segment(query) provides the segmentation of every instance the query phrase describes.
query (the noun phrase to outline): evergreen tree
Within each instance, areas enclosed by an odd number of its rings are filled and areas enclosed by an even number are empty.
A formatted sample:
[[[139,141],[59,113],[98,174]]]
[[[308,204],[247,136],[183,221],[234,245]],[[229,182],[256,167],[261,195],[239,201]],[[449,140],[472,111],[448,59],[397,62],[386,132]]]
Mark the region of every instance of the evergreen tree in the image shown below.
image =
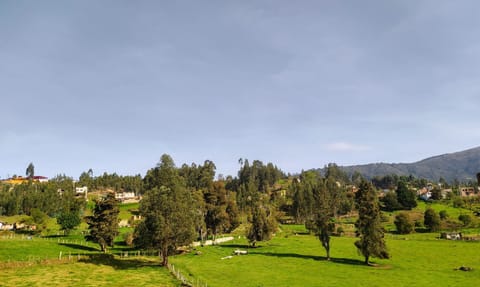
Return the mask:
[[[314,221],[313,225],[315,232],[322,244],[326,252],[327,260],[330,260],[330,239],[331,235],[334,231],[335,227],[335,216],[334,216],[336,208],[335,209],[336,204],[334,196],[332,196],[332,190],[326,188],[330,185],[325,184],[325,180],[320,179],[314,191],[315,204]]]
[[[26,175],[29,179],[33,179],[33,178],[35,174],[34,166],[33,163],[30,163],[27,167],[26,171]]]
[[[417,206],[416,198],[416,194],[413,190],[409,190],[407,185],[405,181],[399,181],[398,184],[396,191],[398,203],[403,207],[401,208],[406,209],[410,210],[415,207]]]
[[[85,238],[88,240],[95,242],[99,244],[102,252],[107,253],[107,246],[113,247],[115,237],[118,235],[118,220],[119,210],[117,201],[113,193],[109,193],[105,199],[97,200],[93,211],[93,215],[85,217],[88,225],[89,233]]]
[[[147,190],[140,204],[140,214],[145,218],[137,227],[135,231],[135,244],[139,247],[157,249],[162,260],[162,265],[167,266],[168,262],[168,256],[174,253],[177,247],[190,244],[193,240],[195,235],[195,217],[198,215],[192,207],[194,204],[191,194],[187,189],[183,180],[179,175],[171,156],[163,155],[160,162],[157,167],[147,172],[146,179],[146,185],[152,189]]]
[[[359,215],[357,222],[355,223],[356,229],[356,235],[361,238],[355,242],[355,245],[365,258],[365,263],[369,264],[370,257],[376,257],[381,259],[385,259],[389,258],[384,238],[384,230],[381,225],[380,215],[380,211],[376,193],[372,184],[364,180],[363,179],[356,194],[356,203]]]
[[[255,247],[258,241],[265,241],[270,240],[273,234],[277,228],[277,223],[274,215],[272,210],[267,207],[260,204],[256,204],[252,209],[251,222],[250,228],[248,228],[246,236],[252,246]]]

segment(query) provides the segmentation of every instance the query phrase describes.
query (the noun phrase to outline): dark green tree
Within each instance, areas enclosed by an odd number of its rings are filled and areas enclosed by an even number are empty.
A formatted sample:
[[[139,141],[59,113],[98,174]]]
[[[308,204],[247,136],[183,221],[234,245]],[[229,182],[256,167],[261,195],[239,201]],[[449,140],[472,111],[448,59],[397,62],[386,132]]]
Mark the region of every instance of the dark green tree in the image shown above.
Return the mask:
[[[424,214],[424,225],[426,226],[429,231],[434,232],[440,230],[440,218],[438,214],[431,208],[427,208],[427,209]]]
[[[73,230],[76,227],[81,224],[81,219],[78,212],[73,211],[70,211],[66,212],[62,212],[57,218],[57,222],[60,226],[62,231],[64,231],[64,235],[68,235],[72,229]]]
[[[431,191],[431,199],[434,200],[441,200],[442,198],[442,196],[440,188],[436,187],[434,187]]]
[[[328,189],[328,179],[323,180],[321,178],[314,190],[315,205],[314,218],[313,220],[314,222],[313,226],[316,234],[321,242],[326,252],[326,256],[327,260],[330,260],[330,238],[332,234],[335,230],[335,207],[339,203],[335,201],[335,197],[332,194],[335,190]]]
[[[397,199],[397,196],[395,192],[390,191],[390,192],[385,193],[384,197],[382,198],[382,202],[386,211],[393,211],[401,209],[401,205],[399,203]]]
[[[118,234],[118,226],[119,218],[118,220],[119,211],[118,204],[113,193],[109,193],[106,198],[97,200],[92,215],[85,218],[88,225],[89,234],[85,236],[86,240],[92,241],[99,244],[102,252],[107,253],[107,247],[113,247],[115,238]]]
[[[252,209],[252,213],[250,222],[251,224],[247,231],[246,236],[252,246],[256,248],[256,243],[260,241],[266,241],[270,240],[273,234],[277,228],[277,222],[272,209],[265,206],[261,204],[256,204]]]
[[[187,245],[191,243],[195,236],[195,217],[198,215],[192,207],[194,204],[191,194],[186,187],[183,178],[179,176],[178,172],[171,157],[167,155],[163,155],[157,167],[147,172],[145,184],[151,189],[147,190],[140,204],[140,213],[145,219],[136,227],[135,234],[135,243],[138,247],[147,248],[153,248],[158,250],[164,267],[168,265],[168,257],[176,251],[177,247]]]
[[[26,171],[26,175],[29,179],[33,179],[33,178],[35,174],[35,169],[33,163],[31,163],[27,166]]]
[[[465,227],[469,226],[472,222],[472,217],[470,215],[466,214],[461,214],[460,216],[459,214],[458,220],[462,222],[464,227]]]
[[[442,210],[439,212],[439,216],[441,220],[446,220],[449,216],[446,210]]]
[[[415,191],[409,189],[406,182],[404,181],[399,181],[396,189],[397,199],[398,203],[402,206],[403,209],[411,210],[413,208],[417,206],[416,198],[416,194]]]
[[[376,257],[381,259],[385,259],[389,258],[384,238],[384,230],[381,224],[381,219],[379,206],[377,196],[373,185],[363,179],[356,194],[356,204],[359,215],[357,222],[355,223],[356,229],[356,234],[360,239],[354,243],[355,245],[365,258],[365,262],[368,266],[370,257]]]
[[[394,223],[399,234],[408,234],[413,232],[414,230],[414,225],[412,221],[410,219],[408,213],[404,212],[400,212],[395,218]]]

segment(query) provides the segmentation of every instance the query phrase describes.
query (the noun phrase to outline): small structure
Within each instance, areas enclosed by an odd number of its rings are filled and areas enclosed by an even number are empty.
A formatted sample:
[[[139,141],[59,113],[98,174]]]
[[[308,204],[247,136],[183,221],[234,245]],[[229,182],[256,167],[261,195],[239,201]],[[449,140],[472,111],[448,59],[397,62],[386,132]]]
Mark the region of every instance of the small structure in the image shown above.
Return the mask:
[[[247,255],[248,253],[249,252],[245,250],[241,250],[237,249],[233,251],[233,254],[236,255]]]
[[[447,233],[448,232],[443,232],[440,234],[440,238],[442,239],[451,240],[462,240],[462,233],[453,232]]]
[[[474,187],[460,187],[460,196],[465,197],[469,197],[474,196],[476,195]]]
[[[85,197],[83,198],[87,199],[88,189],[88,187],[87,186],[83,186],[81,187],[77,187],[75,188],[75,192],[76,196],[81,197]]]
[[[136,197],[134,192],[115,192],[115,199],[122,201],[122,202],[126,200],[135,199],[135,197]]]

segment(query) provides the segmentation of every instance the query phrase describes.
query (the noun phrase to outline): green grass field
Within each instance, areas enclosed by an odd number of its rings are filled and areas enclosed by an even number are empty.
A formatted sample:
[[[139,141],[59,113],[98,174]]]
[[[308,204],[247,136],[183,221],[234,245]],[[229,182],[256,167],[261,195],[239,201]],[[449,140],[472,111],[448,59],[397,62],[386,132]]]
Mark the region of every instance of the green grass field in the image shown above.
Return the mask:
[[[283,225],[272,241],[261,243],[259,248],[248,248],[241,228],[234,233],[236,240],[221,245],[200,247],[188,253],[171,257],[170,263],[192,282],[201,282],[201,286],[347,286],[473,286],[480,283],[480,242],[438,240],[439,233],[417,233],[406,235],[386,234],[387,245],[392,257],[387,260],[372,260],[377,267],[366,266],[352,243],[357,239],[350,237],[332,237],[331,261],[325,261],[325,253],[318,239],[307,233],[303,225]],[[181,286],[180,282],[173,277],[166,268],[160,266],[156,257],[133,257],[130,248],[122,243],[121,234],[116,241],[116,246],[109,251],[116,256],[100,256],[98,244],[86,243],[80,230],[76,230],[66,237],[55,236],[43,238],[37,236],[17,235],[12,239],[12,233],[0,233],[0,286]],[[452,218],[469,210],[457,209],[441,204],[431,204],[435,210],[446,210]],[[138,205],[128,204],[120,206],[122,218],[129,218]],[[248,250],[249,254],[225,259],[236,249]],[[427,204],[422,203],[410,213],[414,216],[422,214]],[[480,228],[471,228],[462,232],[471,235],[480,235]],[[354,219],[345,217],[341,223],[350,228]],[[395,213],[387,214],[392,221],[386,223],[387,229],[393,231],[392,223]],[[455,270],[462,266],[472,267],[474,271],[466,272]],[[121,258],[120,253],[130,251],[130,257]],[[132,228],[122,228],[121,233],[129,232]],[[61,251],[63,260],[58,260]]]
[[[185,274],[192,274],[195,278],[208,283],[208,286],[369,286],[466,286],[480,284],[480,242],[445,241],[436,239],[437,234],[415,234],[407,236],[388,235],[387,244],[392,257],[388,260],[373,260],[377,267],[370,267],[363,265],[363,259],[357,252],[353,244],[356,238],[340,237],[332,238],[331,261],[326,261],[324,257],[325,253],[318,240],[314,236],[302,234],[298,236],[286,231],[277,235],[272,241],[262,244],[260,248],[248,249],[245,240],[241,239],[218,246],[198,248],[202,255],[188,254],[172,258],[171,262]],[[221,259],[233,253],[231,252],[238,248],[249,251],[249,255],[235,256],[230,259]],[[476,269],[471,272],[453,270],[461,266],[468,266]]]

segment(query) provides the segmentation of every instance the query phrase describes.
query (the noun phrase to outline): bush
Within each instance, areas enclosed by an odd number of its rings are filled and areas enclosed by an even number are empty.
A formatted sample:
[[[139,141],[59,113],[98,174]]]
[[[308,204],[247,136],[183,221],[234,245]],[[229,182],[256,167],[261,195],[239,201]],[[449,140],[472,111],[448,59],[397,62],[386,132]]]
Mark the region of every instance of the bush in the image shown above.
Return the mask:
[[[441,210],[439,213],[440,218],[441,220],[445,220],[449,217],[447,211],[445,210]]]
[[[134,236],[132,232],[128,232],[123,235],[123,238],[126,245],[132,247],[134,244]]]
[[[338,236],[342,236],[344,234],[344,230],[342,226],[338,226],[340,227],[337,227],[336,233],[337,231]]]
[[[404,212],[402,212],[395,217],[394,223],[396,227],[398,233],[403,234],[408,234],[413,232],[414,230],[414,225],[411,221],[408,214]]]
[[[465,205],[465,203],[463,199],[459,197],[456,197],[453,201],[453,207],[458,208],[463,208]]]
[[[470,215],[466,214],[461,214],[460,216],[459,214],[458,220],[460,220],[463,224],[464,228],[465,227],[469,226],[472,222],[472,219]]]
[[[440,218],[438,214],[431,208],[429,208],[425,211],[424,218],[424,225],[432,232],[438,231],[440,228]]]

